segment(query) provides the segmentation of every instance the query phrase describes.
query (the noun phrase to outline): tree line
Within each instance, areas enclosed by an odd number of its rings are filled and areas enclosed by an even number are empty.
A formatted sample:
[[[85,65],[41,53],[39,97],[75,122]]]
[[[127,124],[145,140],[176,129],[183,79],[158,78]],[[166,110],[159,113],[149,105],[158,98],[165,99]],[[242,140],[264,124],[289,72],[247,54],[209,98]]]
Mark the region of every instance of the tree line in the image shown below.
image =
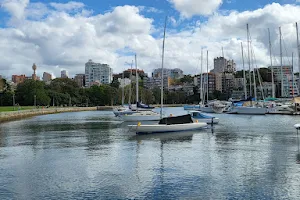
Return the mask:
[[[120,105],[122,102],[122,89],[119,82],[115,80],[109,85],[104,84],[99,86],[95,85],[88,88],[80,88],[74,80],[66,78],[57,78],[52,80],[50,84],[46,84],[42,81],[28,79],[22,83],[18,84],[14,91],[4,78],[0,80],[0,106],[12,106],[14,102],[16,104],[14,105],[27,106],[88,106]],[[179,104],[199,102],[199,96],[197,93],[197,87],[194,88],[196,94],[191,96],[186,96],[186,92],[182,91],[171,92],[167,91],[164,92],[164,104]],[[160,104],[160,88],[158,87],[151,90],[140,86],[139,89],[139,98],[143,103],[150,104]],[[130,88],[129,85],[124,88],[124,102],[128,103],[131,98],[131,103],[135,103],[136,95],[135,84],[133,83]],[[131,97],[129,97],[130,93],[131,89]]]

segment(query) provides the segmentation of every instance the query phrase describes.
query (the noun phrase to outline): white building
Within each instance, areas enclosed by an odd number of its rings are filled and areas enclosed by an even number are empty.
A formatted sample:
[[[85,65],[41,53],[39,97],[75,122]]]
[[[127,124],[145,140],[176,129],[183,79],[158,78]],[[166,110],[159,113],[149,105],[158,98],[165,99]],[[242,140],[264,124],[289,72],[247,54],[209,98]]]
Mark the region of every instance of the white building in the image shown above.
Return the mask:
[[[68,78],[68,72],[66,70],[62,70],[61,73],[61,78]]]
[[[108,67],[110,66],[106,64],[96,63],[94,62],[90,59],[85,65],[85,83],[86,87],[90,87],[91,86],[95,83],[106,84],[110,84],[112,81],[112,68]]]

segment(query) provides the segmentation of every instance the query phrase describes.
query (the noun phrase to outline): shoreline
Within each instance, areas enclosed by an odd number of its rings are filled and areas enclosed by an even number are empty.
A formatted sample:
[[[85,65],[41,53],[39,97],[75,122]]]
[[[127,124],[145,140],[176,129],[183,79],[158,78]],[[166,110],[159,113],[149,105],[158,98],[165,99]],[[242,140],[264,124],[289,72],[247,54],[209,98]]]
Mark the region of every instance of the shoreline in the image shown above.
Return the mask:
[[[36,116],[52,114],[63,113],[70,112],[91,111],[112,111],[115,106],[96,106],[94,107],[67,107],[47,108],[43,108],[27,110],[16,111],[0,112],[0,124],[6,122],[23,119]],[[179,107],[184,106],[181,104],[165,104],[164,107]],[[159,105],[151,105],[157,108],[161,107]]]
[[[97,109],[97,107],[73,107],[61,108],[57,107],[59,108],[44,108],[28,110],[17,111],[1,112],[0,113],[0,123],[6,122],[23,119],[36,116],[51,114],[63,113],[67,112],[71,112],[90,111],[96,111]]]

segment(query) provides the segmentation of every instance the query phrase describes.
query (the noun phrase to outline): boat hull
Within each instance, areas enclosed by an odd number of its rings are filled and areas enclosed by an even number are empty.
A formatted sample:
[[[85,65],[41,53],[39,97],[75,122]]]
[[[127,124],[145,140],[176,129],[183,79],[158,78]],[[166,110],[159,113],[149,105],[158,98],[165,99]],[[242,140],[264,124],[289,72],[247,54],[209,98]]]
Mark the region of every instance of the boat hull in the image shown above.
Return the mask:
[[[210,124],[218,124],[219,122],[219,118],[207,119],[200,119],[194,118],[192,117],[193,122],[198,122]]]
[[[211,107],[202,107],[201,106],[200,111],[207,113],[215,113]]]
[[[188,131],[193,130],[200,129],[207,126],[207,124],[202,122],[198,122],[200,123],[196,123],[178,124],[167,125],[165,124],[147,125],[128,125],[128,127],[136,132],[136,134],[143,134],[158,133],[175,132]]]
[[[118,116],[121,120],[126,121],[158,121],[160,120],[160,116],[159,114],[155,115],[146,115],[148,114],[142,115],[131,114],[129,115],[120,115]]]
[[[234,107],[234,108],[227,112],[227,114],[239,114],[256,115],[265,115],[267,111],[266,112],[266,108],[249,107]]]
[[[116,115],[114,116],[126,115],[130,115],[134,113],[136,113],[136,111],[128,110],[124,111],[114,111],[112,112]]]

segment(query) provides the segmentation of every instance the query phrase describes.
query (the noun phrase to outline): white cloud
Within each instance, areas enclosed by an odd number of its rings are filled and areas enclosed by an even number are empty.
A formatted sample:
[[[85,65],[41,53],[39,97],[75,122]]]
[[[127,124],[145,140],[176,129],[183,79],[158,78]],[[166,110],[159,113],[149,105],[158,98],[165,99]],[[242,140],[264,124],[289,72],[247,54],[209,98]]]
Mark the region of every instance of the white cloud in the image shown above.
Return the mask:
[[[0,53],[2,57],[0,64],[0,73],[9,76],[13,73],[30,75],[32,63],[36,63],[38,67],[38,74],[41,75],[45,71],[52,73],[59,77],[61,68],[68,70],[71,76],[84,72],[84,64],[90,58],[97,62],[108,63],[113,67],[114,72],[119,72],[127,67],[126,62],[130,63],[133,57],[130,53],[138,53],[138,67],[149,73],[155,68],[159,68],[161,63],[162,31],[162,25],[157,26],[153,20],[142,15],[140,8],[133,6],[119,6],[104,14],[92,15],[91,11],[87,10],[88,15],[84,14],[81,9],[70,14],[66,11],[59,11],[48,8],[46,4],[25,4],[18,0],[21,5],[15,6],[24,12],[17,23],[9,23],[8,27],[0,28]],[[201,47],[205,47],[204,51],[209,50],[209,69],[213,69],[213,58],[221,55],[221,48],[224,47],[225,57],[235,60],[241,70],[241,58],[240,41],[246,46],[246,24],[249,23],[253,46],[258,66],[263,68],[269,64],[268,49],[268,41],[267,28],[270,28],[272,37],[273,51],[278,60],[279,51],[278,46],[278,27],[281,26],[287,50],[287,55],[290,56],[292,51],[296,52],[295,46],[296,38],[294,22],[300,20],[300,6],[294,5],[282,5],[274,3],[258,10],[241,12],[233,11],[226,14],[215,14],[209,17],[207,21],[191,21],[183,27],[184,23],[179,24],[184,28],[180,31],[168,25],[166,42],[165,67],[172,68],[179,67],[186,73],[195,74],[201,70],[197,66],[201,51]],[[6,4],[5,10],[11,14],[12,18],[16,18],[14,9],[9,9]],[[175,19],[169,18],[169,23],[179,23]],[[159,32],[160,37],[155,39],[152,35]],[[286,57],[283,62],[288,62]],[[206,61],[204,65],[206,70]]]
[[[51,6],[57,10],[62,11],[68,11],[77,10],[83,8],[85,6],[84,3],[80,2],[71,1],[67,3],[59,3],[51,2],[50,5]]]
[[[183,16],[188,18],[194,15],[210,15],[219,8],[219,7],[222,3],[222,0],[169,0],[174,6],[181,14]]]
[[[13,18],[20,19],[24,18],[24,11],[27,6],[28,6],[29,2],[29,0],[4,0],[1,5],[1,7],[5,9]]]

